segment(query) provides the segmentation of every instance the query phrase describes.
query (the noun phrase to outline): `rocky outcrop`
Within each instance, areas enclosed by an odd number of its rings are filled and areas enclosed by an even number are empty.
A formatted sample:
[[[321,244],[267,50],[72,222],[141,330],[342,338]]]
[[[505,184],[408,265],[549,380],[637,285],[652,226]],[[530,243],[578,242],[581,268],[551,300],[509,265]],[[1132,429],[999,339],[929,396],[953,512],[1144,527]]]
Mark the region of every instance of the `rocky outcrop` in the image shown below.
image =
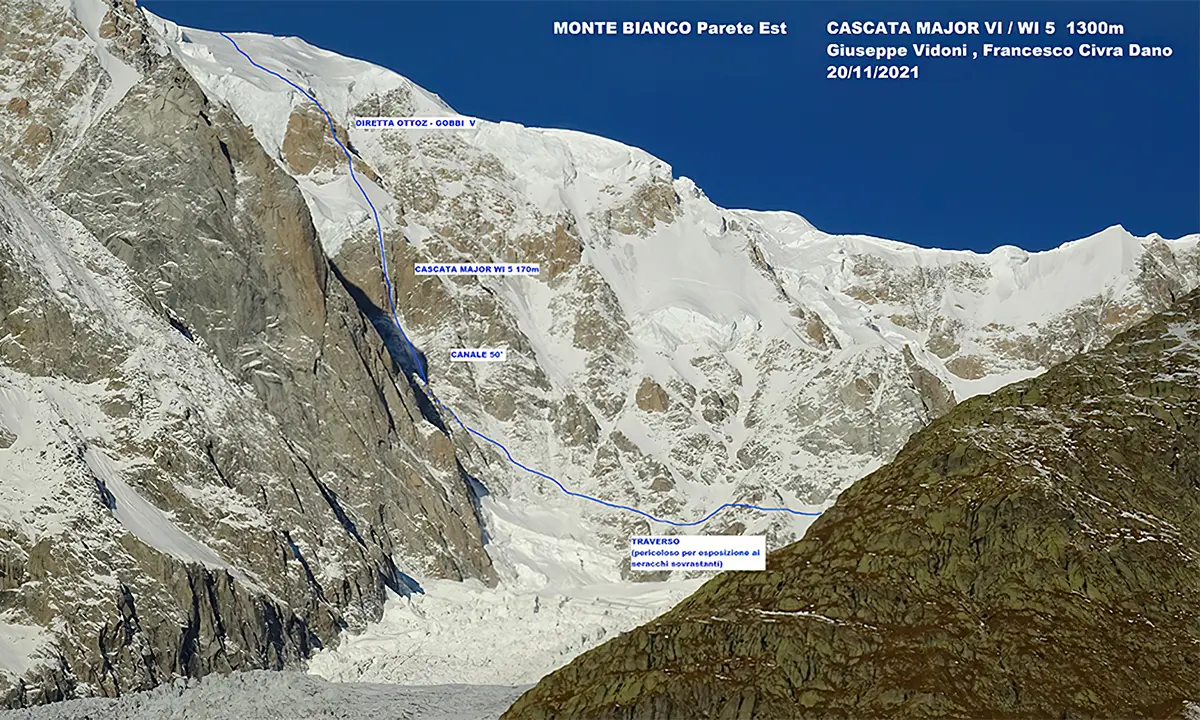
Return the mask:
[[[1200,600],[1199,534],[1190,520],[1200,508],[1200,291],[1168,310],[1118,337],[1111,345],[1062,364],[1039,377],[966,402],[915,435],[892,463],[855,484],[812,527],[801,541],[769,555],[767,572],[721,574],[669,613],[584,655],[527,692],[504,718],[1088,717],[1179,716],[1200,691],[1200,637],[1189,610]]]
[[[635,398],[638,409],[648,412],[665,412],[669,407],[669,398],[665,390],[651,378],[645,376],[639,386]]]
[[[962,355],[952,358],[946,365],[947,369],[953,374],[963,379],[974,380],[984,378],[989,374],[982,358],[976,355]]]
[[[315,106],[309,104],[299,106],[290,115],[281,148],[281,158],[294,175],[306,175],[316,172],[330,172],[348,163],[343,148],[350,148],[351,144],[345,129],[335,122],[334,129],[337,135],[337,142],[332,138],[329,120]],[[366,164],[355,157],[354,162],[355,172],[375,181],[379,179]]]

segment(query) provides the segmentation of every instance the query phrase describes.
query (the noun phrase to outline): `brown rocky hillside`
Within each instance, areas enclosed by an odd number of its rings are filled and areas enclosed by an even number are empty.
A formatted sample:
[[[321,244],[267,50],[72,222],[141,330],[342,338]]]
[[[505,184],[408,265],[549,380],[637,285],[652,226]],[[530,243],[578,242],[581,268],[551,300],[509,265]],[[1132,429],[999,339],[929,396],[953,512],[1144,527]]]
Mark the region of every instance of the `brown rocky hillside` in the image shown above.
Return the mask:
[[[770,555],[767,572],[721,574],[665,615],[578,658],[531,689],[503,717],[518,718],[1083,717],[1179,716],[1200,693],[1200,569],[1196,561],[1200,543],[1200,293],[1193,292],[1170,310],[1122,334],[1105,349],[1072,359],[1042,376],[966,402],[913,437],[895,461],[852,486],[800,541]]]

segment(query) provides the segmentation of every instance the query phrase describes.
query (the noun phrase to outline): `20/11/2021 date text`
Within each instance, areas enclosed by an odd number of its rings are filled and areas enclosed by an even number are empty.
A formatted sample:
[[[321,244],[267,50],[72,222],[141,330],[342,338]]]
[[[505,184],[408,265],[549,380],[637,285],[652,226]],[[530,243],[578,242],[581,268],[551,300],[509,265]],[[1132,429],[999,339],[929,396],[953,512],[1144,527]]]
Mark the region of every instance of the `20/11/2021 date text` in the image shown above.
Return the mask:
[[[875,65],[828,65],[826,79],[919,79],[919,66]]]

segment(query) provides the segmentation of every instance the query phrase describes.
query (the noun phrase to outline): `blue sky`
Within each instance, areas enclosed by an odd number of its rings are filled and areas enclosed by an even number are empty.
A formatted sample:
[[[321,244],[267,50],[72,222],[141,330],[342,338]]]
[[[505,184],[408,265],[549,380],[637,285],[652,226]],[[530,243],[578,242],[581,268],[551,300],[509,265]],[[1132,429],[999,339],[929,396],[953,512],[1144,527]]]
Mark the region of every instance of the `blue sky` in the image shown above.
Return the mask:
[[[1192,2],[449,2],[215,1],[141,0],[151,11],[184,25],[214,30],[297,35],[316,45],[384,65],[438,94],[458,111],[477,117],[591,132],[643,148],[668,162],[722,206],[792,210],[826,231],[866,233],[927,246],[987,250],[1006,243],[1039,250],[1119,223],[1138,234],[1180,235],[1200,231],[1200,3]],[[1055,20],[1055,37],[998,37],[994,44],[1031,44],[1170,45],[1171,58],[905,59],[920,66],[919,80],[827,80],[826,66],[840,62],[825,55],[828,43],[910,45],[937,39],[918,36],[830,36],[825,25],[834,20],[933,20]],[[718,22],[787,22],[788,35],[766,37],[555,37],[555,20],[680,20]],[[1068,36],[1064,25],[1072,20],[1104,20],[1125,26],[1121,37]],[[968,38],[973,50],[991,38]]]

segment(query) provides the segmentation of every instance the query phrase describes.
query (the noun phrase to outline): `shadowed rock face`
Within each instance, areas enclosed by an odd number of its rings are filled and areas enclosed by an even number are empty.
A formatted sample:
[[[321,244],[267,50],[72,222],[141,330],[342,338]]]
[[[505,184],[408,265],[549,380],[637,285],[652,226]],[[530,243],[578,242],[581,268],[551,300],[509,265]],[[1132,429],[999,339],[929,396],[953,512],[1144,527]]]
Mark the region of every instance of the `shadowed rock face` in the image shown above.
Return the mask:
[[[1200,293],[1191,293],[1172,308],[1117,337],[1107,348],[1073,359],[1039,377],[966,402],[913,437],[894,462],[853,485],[801,540],[771,555],[764,573],[725,573],[659,619],[597,648],[544,679],[510,709],[504,718],[1117,717],[1177,715],[1200,694],[1200,627],[1193,618],[1200,598],[1200,525]]]

